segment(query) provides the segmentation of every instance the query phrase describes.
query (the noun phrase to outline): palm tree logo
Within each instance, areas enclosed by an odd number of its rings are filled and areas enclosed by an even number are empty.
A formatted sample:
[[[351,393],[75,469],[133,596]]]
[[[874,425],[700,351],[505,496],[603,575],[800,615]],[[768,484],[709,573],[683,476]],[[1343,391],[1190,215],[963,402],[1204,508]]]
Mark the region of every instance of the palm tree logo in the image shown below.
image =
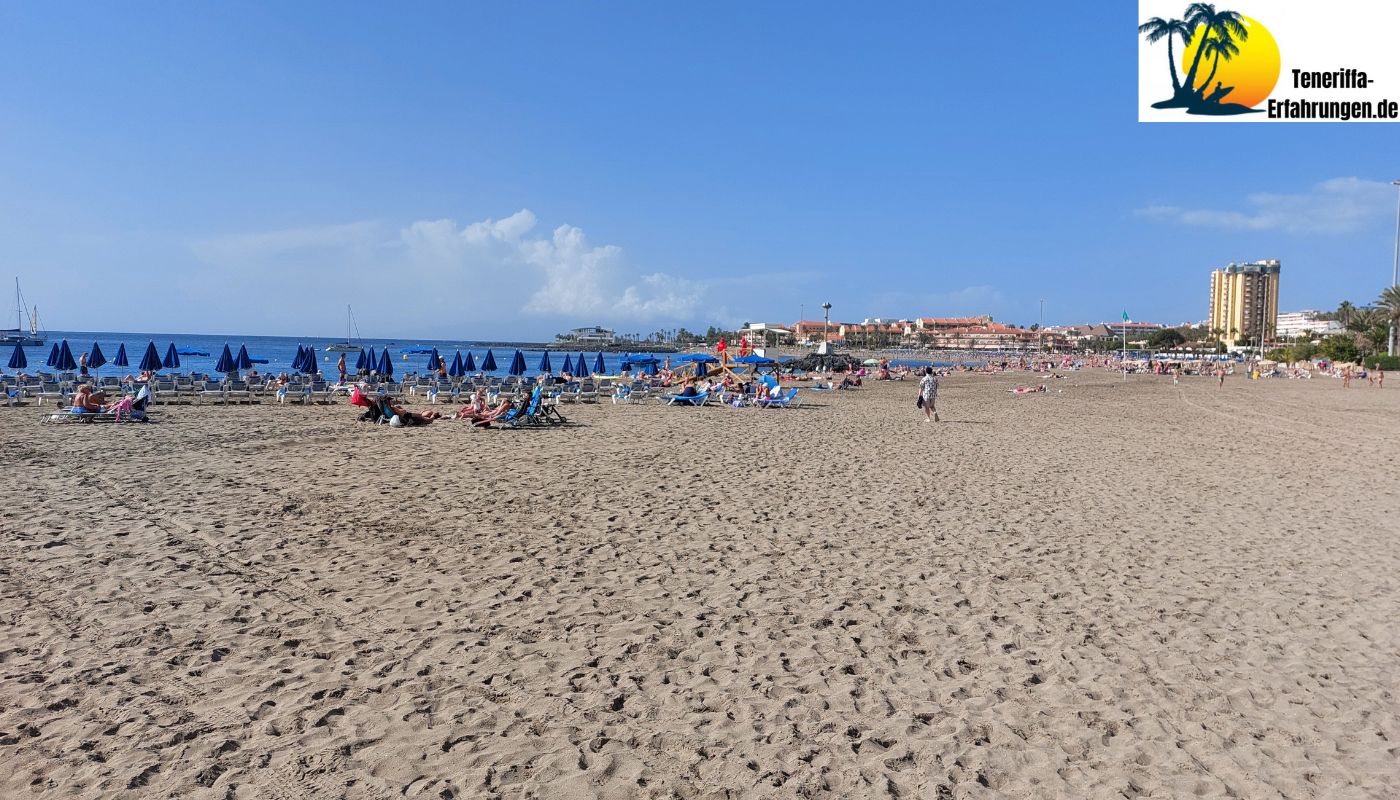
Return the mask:
[[[1153,109],[1184,108],[1189,114],[1210,115],[1232,115],[1258,112],[1253,106],[1268,96],[1277,81],[1279,69],[1278,48],[1272,36],[1262,24],[1236,11],[1218,9],[1211,3],[1191,3],[1180,20],[1154,17],[1139,25],[1138,31],[1152,44],[1165,40],[1173,90],[1172,97],[1152,104]],[[1184,77],[1180,76],[1174,44],[1177,39],[1181,40]]]

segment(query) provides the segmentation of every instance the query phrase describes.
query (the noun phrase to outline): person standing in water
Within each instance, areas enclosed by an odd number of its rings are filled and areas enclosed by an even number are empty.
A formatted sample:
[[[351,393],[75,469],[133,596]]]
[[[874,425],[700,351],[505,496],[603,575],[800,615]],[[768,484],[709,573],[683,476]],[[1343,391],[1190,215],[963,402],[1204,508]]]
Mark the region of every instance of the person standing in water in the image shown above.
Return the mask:
[[[920,396],[922,408],[925,414],[925,421],[940,421],[936,409],[936,402],[939,385],[939,381],[931,366],[926,368],[920,382]]]

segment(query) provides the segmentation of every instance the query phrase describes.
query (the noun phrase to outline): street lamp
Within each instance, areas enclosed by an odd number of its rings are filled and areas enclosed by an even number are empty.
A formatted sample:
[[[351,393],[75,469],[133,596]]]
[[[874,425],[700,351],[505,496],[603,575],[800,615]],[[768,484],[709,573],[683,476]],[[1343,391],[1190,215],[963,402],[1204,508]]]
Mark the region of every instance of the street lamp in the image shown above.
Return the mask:
[[[1397,199],[1397,208],[1396,241],[1392,275],[1392,289],[1400,284],[1400,199]],[[1395,309],[1391,309],[1392,315],[1389,330],[1388,355],[1395,356],[1397,343],[1396,338],[1397,332],[1393,314]],[[1391,184],[1400,187],[1400,180],[1393,180]]]
[[[829,312],[832,306],[829,302],[823,302],[822,307],[824,314],[824,336],[822,346],[822,353],[829,352]]]

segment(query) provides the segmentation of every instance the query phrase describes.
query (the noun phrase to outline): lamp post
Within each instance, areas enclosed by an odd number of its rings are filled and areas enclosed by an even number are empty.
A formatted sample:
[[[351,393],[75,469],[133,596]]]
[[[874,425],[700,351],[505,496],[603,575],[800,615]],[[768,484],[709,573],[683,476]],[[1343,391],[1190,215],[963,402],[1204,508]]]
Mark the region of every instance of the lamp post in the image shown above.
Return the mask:
[[[829,353],[829,312],[832,305],[828,302],[823,302],[822,307],[824,314],[824,335],[821,350],[824,353]]]
[[[1397,206],[1396,243],[1392,274],[1392,289],[1400,284],[1400,199],[1397,199]],[[1389,330],[1388,355],[1392,356],[1396,355],[1397,333],[1394,317],[1392,316]],[[1400,187],[1400,180],[1393,180],[1391,184]]]
[[[1040,301],[1039,318],[1037,327],[1038,339],[1038,348],[1040,352],[1044,353],[1044,343],[1043,332],[1044,332],[1043,317],[1044,305],[1045,301],[1042,297]]]

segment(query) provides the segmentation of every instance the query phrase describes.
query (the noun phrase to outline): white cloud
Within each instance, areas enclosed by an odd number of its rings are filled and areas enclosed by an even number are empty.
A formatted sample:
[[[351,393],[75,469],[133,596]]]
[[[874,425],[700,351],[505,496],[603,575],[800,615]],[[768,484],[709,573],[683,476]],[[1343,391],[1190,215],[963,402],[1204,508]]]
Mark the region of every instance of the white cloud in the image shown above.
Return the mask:
[[[1386,182],[1344,177],[1324,181],[1299,194],[1257,193],[1247,196],[1245,210],[1194,209],[1171,205],[1154,205],[1135,210],[1137,216],[1152,220],[1185,225],[1249,231],[1279,231],[1293,233],[1352,233],[1388,217],[1395,203],[1394,188]]]
[[[707,284],[658,272],[642,272],[629,266],[621,246],[592,244],[582,229],[564,223],[546,235],[535,232],[539,221],[529,209],[523,209],[502,219],[488,219],[461,225],[451,219],[417,220],[397,229],[375,222],[235,235],[194,243],[194,254],[229,280],[267,281],[287,292],[324,293],[328,287],[337,290],[348,301],[386,307],[386,316],[394,309],[419,309],[422,317],[460,326],[466,321],[483,335],[496,330],[520,330],[527,324],[536,329],[546,320],[562,328],[576,322],[619,324],[692,319],[702,311]],[[522,322],[522,314],[535,319],[535,323]]]

